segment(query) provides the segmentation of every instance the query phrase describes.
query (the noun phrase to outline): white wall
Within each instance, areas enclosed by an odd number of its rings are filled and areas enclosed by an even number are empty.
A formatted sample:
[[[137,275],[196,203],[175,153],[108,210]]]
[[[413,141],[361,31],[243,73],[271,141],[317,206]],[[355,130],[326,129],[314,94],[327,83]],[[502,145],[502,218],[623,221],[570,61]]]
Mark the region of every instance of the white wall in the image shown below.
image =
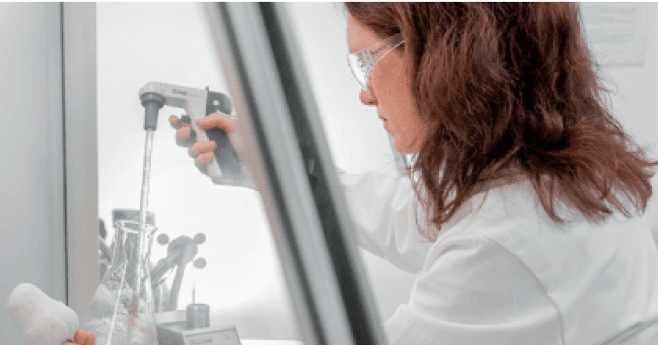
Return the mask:
[[[653,159],[658,159],[658,112],[655,101],[658,97],[658,88],[655,84],[658,77],[658,22],[658,2],[642,4],[646,7],[647,15],[646,49],[644,63],[640,66],[604,66],[603,77],[612,91],[611,104],[615,115],[625,129],[633,136],[637,143],[647,148],[649,153]],[[658,196],[658,176],[654,176],[652,183],[654,191],[654,196],[650,201],[645,218],[653,233],[654,237],[658,242]]]
[[[21,335],[4,307],[14,287],[22,283],[32,283],[54,299],[65,301],[64,222],[64,208],[62,118],[61,42],[60,4],[0,3],[0,46],[2,50],[0,57],[0,102],[2,109],[1,117],[4,129],[0,139],[0,208],[2,217],[0,249],[0,336],[4,344],[23,344]]]

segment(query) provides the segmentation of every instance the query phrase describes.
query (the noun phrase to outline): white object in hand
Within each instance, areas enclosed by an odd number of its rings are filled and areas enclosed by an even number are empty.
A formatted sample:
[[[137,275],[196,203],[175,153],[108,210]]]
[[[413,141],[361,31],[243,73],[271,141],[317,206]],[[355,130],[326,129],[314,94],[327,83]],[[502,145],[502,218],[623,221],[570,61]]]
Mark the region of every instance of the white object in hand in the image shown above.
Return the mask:
[[[71,309],[61,302],[52,299],[35,286],[31,284],[20,284],[14,289],[9,298],[7,306],[9,313],[11,317],[18,327],[23,336],[23,340],[29,345],[62,345],[66,340],[74,338],[76,332],[79,328],[79,319],[77,314]]]

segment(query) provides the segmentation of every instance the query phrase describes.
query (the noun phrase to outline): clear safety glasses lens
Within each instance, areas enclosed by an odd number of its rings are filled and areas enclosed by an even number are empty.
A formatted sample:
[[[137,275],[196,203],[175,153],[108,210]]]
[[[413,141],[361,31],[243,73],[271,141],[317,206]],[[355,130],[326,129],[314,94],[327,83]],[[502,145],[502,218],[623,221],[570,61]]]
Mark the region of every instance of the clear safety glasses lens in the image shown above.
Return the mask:
[[[368,77],[377,62],[405,41],[402,34],[398,33],[379,43],[373,47],[364,49],[354,53],[347,54],[348,65],[354,77],[361,87],[367,92],[369,92],[368,85]]]
[[[357,82],[364,90],[368,91],[368,80],[367,80],[370,68],[365,58],[364,60],[358,52],[353,54],[348,54],[347,58],[348,60],[348,65],[354,77]]]

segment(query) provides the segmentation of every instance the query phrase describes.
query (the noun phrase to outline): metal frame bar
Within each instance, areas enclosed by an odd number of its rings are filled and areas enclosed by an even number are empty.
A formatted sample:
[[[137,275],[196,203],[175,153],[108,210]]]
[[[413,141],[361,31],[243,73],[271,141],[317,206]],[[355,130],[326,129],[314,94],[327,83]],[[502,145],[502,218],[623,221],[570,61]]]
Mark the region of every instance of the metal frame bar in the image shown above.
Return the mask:
[[[358,251],[348,215],[305,68],[297,47],[284,4],[260,3],[220,3],[206,5],[207,10],[235,105],[244,146],[241,156],[247,158],[264,201],[300,326],[306,344],[386,344]]]
[[[96,3],[64,3],[62,7],[63,41],[64,147],[65,173],[65,205],[68,305],[81,316],[86,312],[96,290],[98,278],[98,165],[97,134],[97,105],[96,22]]]
[[[48,16],[48,26],[55,29],[48,33],[48,45],[50,54],[45,59],[50,65],[48,69],[49,73],[45,79],[48,84],[48,89],[54,91],[49,96],[47,101],[52,110],[51,116],[48,115],[50,172],[51,179],[50,186],[50,213],[51,228],[50,235],[50,248],[52,261],[50,265],[52,284],[52,298],[62,301],[67,302],[66,261],[65,226],[64,171],[63,127],[62,50],[62,8],[59,3],[46,4]]]

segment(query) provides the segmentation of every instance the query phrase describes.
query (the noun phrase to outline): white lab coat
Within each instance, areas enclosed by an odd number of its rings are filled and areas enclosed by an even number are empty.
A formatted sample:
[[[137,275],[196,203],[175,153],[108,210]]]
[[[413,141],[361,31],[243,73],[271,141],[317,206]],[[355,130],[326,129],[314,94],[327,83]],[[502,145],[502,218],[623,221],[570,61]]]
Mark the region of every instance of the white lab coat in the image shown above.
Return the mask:
[[[658,344],[658,251],[643,217],[626,218],[618,213],[599,223],[588,222],[577,213],[562,208],[559,214],[572,220],[566,227],[556,224],[545,214],[527,180],[491,188],[483,204],[484,192],[473,197],[443,229],[435,243],[429,243],[418,233],[414,216],[417,203],[408,177],[394,178],[378,173],[356,174],[339,174],[361,247],[408,271],[420,272],[407,303],[400,306],[384,326],[391,345],[446,344],[450,345],[551,344],[574,345],[603,344]]]

